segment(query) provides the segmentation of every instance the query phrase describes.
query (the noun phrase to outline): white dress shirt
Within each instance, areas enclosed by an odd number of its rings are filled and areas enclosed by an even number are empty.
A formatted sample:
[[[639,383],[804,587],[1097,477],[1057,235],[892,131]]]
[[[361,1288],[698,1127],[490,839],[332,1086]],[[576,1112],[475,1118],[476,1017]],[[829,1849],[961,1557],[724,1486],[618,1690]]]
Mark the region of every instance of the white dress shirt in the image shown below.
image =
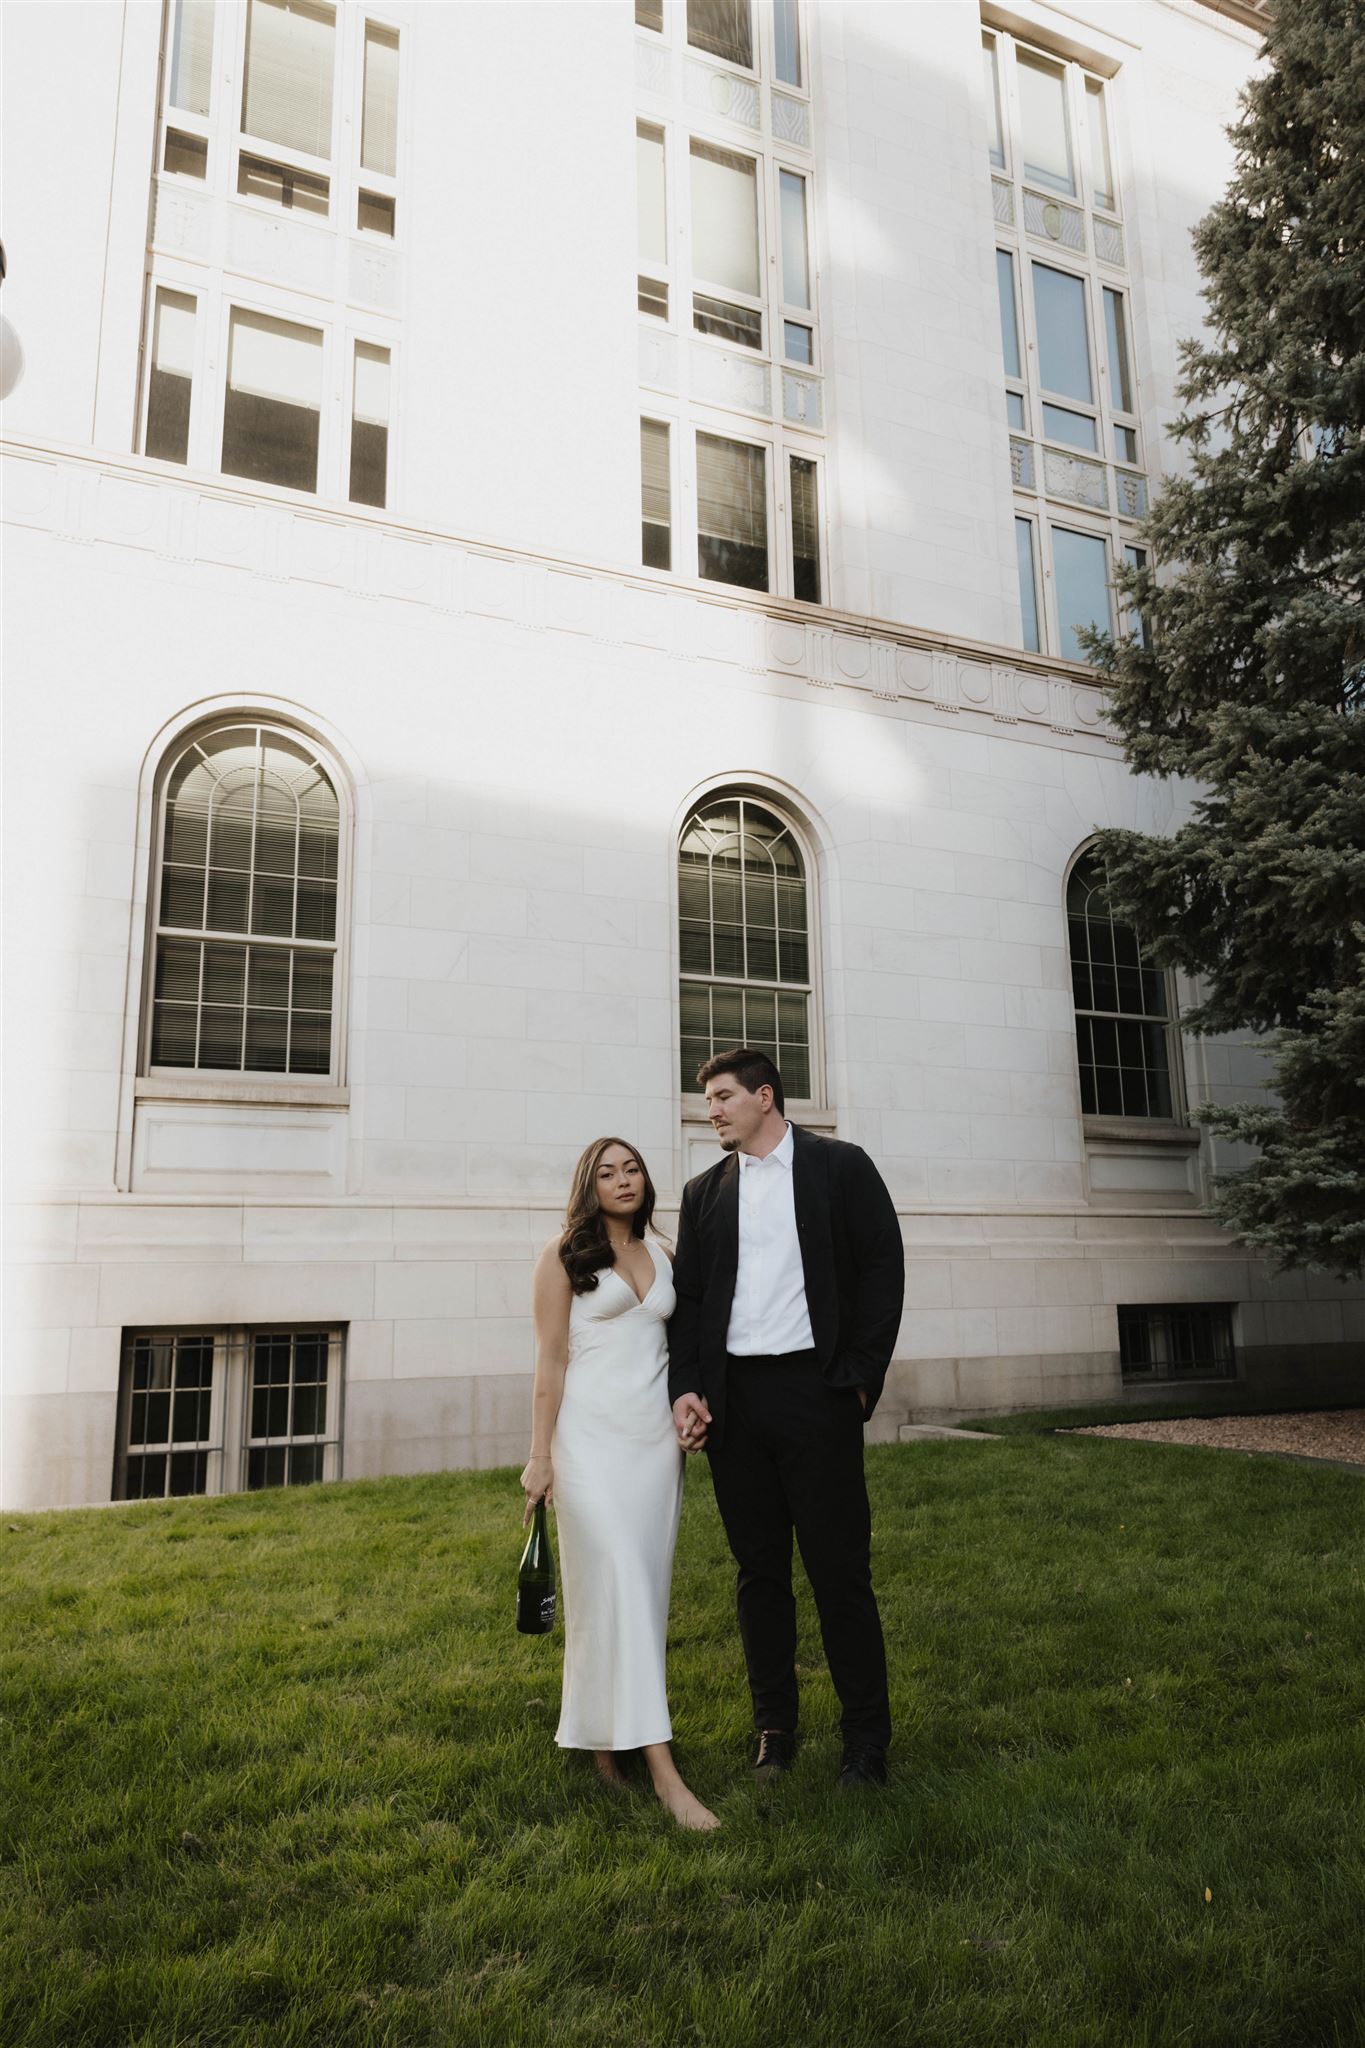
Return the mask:
[[[794,1206],[792,1129],[789,1123],[781,1143],[763,1159],[739,1152],[739,1242],[737,1274],[727,1338],[727,1352],[737,1356],[776,1354],[811,1349],[813,1341]]]

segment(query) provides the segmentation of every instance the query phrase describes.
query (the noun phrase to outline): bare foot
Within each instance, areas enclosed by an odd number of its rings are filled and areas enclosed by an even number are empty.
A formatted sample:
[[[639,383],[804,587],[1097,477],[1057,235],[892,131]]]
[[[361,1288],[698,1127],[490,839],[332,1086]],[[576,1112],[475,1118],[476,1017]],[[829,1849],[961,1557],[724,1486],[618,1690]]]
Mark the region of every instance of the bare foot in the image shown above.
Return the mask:
[[[656,1794],[680,1827],[692,1831],[711,1831],[720,1828],[721,1822],[679,1779],[664,1786],[655,1785]]]
[[[602,1782],[613,1789],[628,1789],[628,1782],[620,1769],[614,1752],[594,1752],[594,1759],[597,1772]]]

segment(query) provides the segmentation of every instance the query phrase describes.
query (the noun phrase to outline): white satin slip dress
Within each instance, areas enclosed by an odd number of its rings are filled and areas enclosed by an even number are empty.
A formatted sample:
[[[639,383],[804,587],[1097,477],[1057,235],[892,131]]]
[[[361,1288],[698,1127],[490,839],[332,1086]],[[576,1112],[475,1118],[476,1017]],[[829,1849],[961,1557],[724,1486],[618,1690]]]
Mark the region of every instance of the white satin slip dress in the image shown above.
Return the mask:
[[[673,1428],[667,1385],[666,1321],[676,1303],[667,1256],[647,1239],[655,1277],[643,1300],[615,1267],[600,1270],[596,1290],[572,1298],[565,1386],[552,1447],[560,1580],[565,1629],[562,1707],[556,1742],[569,1749],[626,1750],[672,1739],[665,1685],[665,1651],[674,1552],[682,1498],[683,1458]]]

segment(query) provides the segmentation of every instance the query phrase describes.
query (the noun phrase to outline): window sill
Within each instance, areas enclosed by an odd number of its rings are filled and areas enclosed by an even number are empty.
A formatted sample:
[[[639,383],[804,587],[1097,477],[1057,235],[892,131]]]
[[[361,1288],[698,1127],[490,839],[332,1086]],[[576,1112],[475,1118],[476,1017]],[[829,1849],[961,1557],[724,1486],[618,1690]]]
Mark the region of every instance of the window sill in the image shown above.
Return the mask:
[[[239,1078],[229,1075],[205,1073],[192,1078],[179,1076],[143,1076],[135,1081],[135,1101],[144,1102],[232,1103],[314,1109],[343,1109],[349,1106],[349,1088],[329,1083],[315,1083],[287,1077],[280,1080]]]
[[[1099,1141],[1191,1151],[1197,1151],[1201,1143],[1201,1131],[1187,1125],[1164,1121],[1094,1116],[1082,1116],[1083,1135],[1086,1141]]]

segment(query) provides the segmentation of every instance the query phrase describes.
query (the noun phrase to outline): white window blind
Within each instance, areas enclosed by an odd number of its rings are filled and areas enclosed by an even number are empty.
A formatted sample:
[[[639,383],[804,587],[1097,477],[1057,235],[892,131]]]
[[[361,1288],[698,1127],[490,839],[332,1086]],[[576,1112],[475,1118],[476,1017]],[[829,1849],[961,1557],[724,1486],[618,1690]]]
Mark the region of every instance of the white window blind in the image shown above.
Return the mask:
[[[763,449],[699,432],[697,439],[698,496],[698,528],[709,536],[746,545],[766,545],[765,455]]]
[[[799,599],[814,603],[821,602],[818,505],[816,463],[812,460],[792,455],[790,459],[790,494],[793,572],[793,594]]]
[[[251,0],[242,117],[243,130],[253,136],[319,158],[330,158],[331,150],[335,17],[334,9],[308,0]]]
[[[781,224],[783,293],[786,303],[804,308],[810,307],[810,290],[805,178],[783,169],[780,174]]]
[[[761,589],[768,588],[766,457],[762,448],[699,432],[696,438],[699,572],[702,577]]]
[[[364,169],[389,177],[396,173],[398,78],[398,33],[367,21],[365,31],[365,55],[361,162]]]
[[[390,390],[390,357],[388,349],[360,341],[355,346],[349,495],[352,501],[382,507],[386,505]]]
[[[317,411],[320,406],[322,379],[322,335],[317,331],[259,314],[236,310],[232,314],[228,384],[233,391]]]
[[[1065,79],[1062,67],[1020,49],[1016,69],[1025,159],[1025,177],[1059,192],[1074,194],[1075,188],[1065,96]]]
[[[390,356],[388,350],[371,344],[357,343],[355,353],[354,420],[386,428],[389,423]]]
[[[687,0],[687,36],[689,45],[750,69],[753,61],[751,0]]]
[[[1086,83],[1086,99],[1092,201],[1096,206],[1112,211],[1115,207],[1115,187],[1110,150],[1104,88],[1099,81],[1090,78]]]
[[[802,84],[799,31],[798,0],[774,0],[773,13],[775,69],[777,79],[800,88]]]
[[[159,289],[156,296],[153,349],[154,368],[161,373],[186,378],[193,376],[196,302],[192,296]]]
[[[153,458],[183,463],[187,460],[195,342],[196,301],[192,296],[161,289],[156,290],[151,362],[144,429],[144,452]]]
[[[174,0],[170,70],[170,105],[184,111],[204,115],[210,112],[213,32],[213,0]]]
[[[999,84],[999,72],[997,46],[993,37],[983,35],[982,41],[985,78],[985,90],[990,140],[990,160],[996,166],[1003,169],[1005,162]]]
[[[640,423],[642,495],[642,558],[646,566],[664,569],[671,568],[670,428],[666,423],[642,419]]]
[[[641,121],[637,126],[638,257],[641,264],[654,266],[667,264],[665,163],[663,130]]]
[[[760,290],[759,274],[756,167],[753,160],[693,139],[691,146],[691,179],[693,259],[695,274],[711,283],[753,296]]]

